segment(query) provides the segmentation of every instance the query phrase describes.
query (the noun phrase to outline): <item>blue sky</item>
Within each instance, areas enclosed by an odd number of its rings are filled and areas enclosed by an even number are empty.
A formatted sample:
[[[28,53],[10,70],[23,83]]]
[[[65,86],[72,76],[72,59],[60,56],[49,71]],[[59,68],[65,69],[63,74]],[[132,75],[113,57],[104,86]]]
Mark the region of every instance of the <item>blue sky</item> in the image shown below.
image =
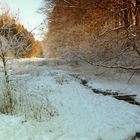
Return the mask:
[[[7,3],[9,5],[10,9],[11,12],[12,10],[12,13],[17,13],[17,12],[19,8],[20,13],[19,11],[20,17],[20,22],[29,30],[31,30],[41,23],[43,19],[43,16],[42,15],[37,13],[38,8],[41,6],[42,2],[42,0],[0,0],[0,3]],[[35,31],[36,35],[36,38],[39,38],[39,34],[38,36],[39,31]]]

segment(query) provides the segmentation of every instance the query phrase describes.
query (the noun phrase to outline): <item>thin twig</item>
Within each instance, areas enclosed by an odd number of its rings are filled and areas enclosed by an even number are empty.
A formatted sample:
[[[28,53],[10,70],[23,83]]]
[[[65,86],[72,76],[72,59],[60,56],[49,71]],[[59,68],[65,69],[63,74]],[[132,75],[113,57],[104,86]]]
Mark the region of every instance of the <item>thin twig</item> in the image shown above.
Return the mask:
[[[137,71],[134,71],[128,80],[128,84],[130,81]]]

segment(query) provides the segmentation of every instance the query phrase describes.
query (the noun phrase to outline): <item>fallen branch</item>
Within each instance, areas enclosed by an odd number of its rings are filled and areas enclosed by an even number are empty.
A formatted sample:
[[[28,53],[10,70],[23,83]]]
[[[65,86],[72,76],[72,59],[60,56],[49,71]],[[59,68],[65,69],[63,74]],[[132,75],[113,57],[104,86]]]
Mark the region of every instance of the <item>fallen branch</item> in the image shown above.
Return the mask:
[[[120,65],[115,66],[111,66],[100,64],[95,65],[98,66],[106,68],[120,69],[129,70],[136,71],[140,70],[140,67],[131,67],[119,66]]]
[[[93,92],[97,94],[101,94],[105,96],[109,95],[115,98],[116,99],[125,101],[131,104],[134,104],[140,106],[140,103],[135,100],[135,97],[138,95],[124,95],[124,93],[115,92],[109,91],[108,90],[104,91],[99,89],[92,89]]]
[[[114,66],[110,66],[102,64],[96,64],[91,62],[87,60],[77,56],[79,59],[89,64],[94,66],[107,68],[116,69],[130,70],[133,71],[139,71],[140,69],[140,67],[127,67],[119,65]]]

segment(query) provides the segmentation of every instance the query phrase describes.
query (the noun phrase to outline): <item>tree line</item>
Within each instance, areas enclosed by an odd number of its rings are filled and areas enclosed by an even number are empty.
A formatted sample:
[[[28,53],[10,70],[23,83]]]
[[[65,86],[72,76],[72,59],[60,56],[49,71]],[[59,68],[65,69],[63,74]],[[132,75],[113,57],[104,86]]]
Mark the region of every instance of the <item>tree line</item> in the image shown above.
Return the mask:
[[[25,27],[16,20],[16,17],[12,16],[9,12],[5,12],[0,15],[0,45],[1,43],[0,52],[1,55],[4,54],[9,57],[19,58],[30,57],[37,57],[42,55],[42,48],[39,42],[36,40],[35,39],[32,33],[28,31]]]
[[[138,0],[86,0],[44,0],[44,6],[40,8],[41,13],[45,15],[48,22],[48,32],[44,33],[44,38],[43,43],[46,48],[46,57],[55,57],[68,58],[72,59],[77,58],[81,58],[87,60],[91,62],[98,62],[107,65],[107,64],[111,65],[115,64],[122,67],[133,66],[133,67],[139,65],[140,48],[139,43],[140,31],[140,1]]]

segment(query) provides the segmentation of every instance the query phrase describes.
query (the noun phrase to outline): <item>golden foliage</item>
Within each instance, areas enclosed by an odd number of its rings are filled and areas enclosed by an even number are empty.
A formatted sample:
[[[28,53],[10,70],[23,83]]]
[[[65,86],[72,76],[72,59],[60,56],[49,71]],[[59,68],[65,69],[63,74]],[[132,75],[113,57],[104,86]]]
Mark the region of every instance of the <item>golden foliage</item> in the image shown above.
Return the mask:
[[[49,13],[49,27],[48,32],[44,41],[45,45],[47,48],[47,52],[46,54],[52,57],[57,57],[61,55],[60,50],[65,49],[68,53],[69,50],[65,48],[79,48],[80,51],[82,47],[85,52],[88,52],[85,57],[89,58],[90,55],[93,61],[93,59],[103,60],[108,57],[112,57],[118,55],[123,50],[129,46],[132,46],[132,44],[135,39],[133,38],[136,34],[135,29],[140,28],[140,3],[136,0],[78,0],[70,0],[66,1],[62,0],[52,0],[55,4],[53,9],[51,13]],[[62,52],[65,53],[67,52]]]
[[[23,57],[40,57],[38,56],[42,55],[42,48],[39,42],[35,40],[35,39],[32,33],[27,30],[24,26],[17,22],[15,18],[9,14],[5,13],[7,14],[4,14],[0,15],[0,35],[2,35],[6,37],[7,39],[10,34],[11,38],[14,37],[19,41],[26,40],[26,43],[24,43],[24,46],[21,46],[25,49],[21,50],[21,51],[18,55],[14,56],[16,51],[15,49],[15,52],[10,52],[13,56],[18,58]],[[26,52],[23,52],[24,51]]]

